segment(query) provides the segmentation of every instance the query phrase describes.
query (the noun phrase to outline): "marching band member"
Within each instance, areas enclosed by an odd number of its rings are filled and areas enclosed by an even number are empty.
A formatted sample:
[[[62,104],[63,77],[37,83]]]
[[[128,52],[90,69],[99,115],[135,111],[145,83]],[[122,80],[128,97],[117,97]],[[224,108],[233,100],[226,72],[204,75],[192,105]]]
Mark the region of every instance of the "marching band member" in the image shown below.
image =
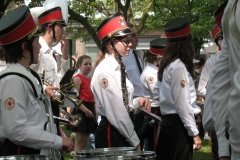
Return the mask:
[[[44,34],[40,36],[39,41],[42,47],[41,47],[40,51],[38,64],[32,65],[31,67],[34,71],[41,74],[43,69],[45,72],[45,81],[46,81],[50,84],[55,87],[59,87],[59,83],[62,77],[65,73],[70,67],[70,59],[68,58],[67,47],[67,41],[65,35],[64,37],[65,30],[64,32],[64,27],[67,25],[64,20],[62,15],[61,8],[62,7],[55,7],[45,11],[39,15],[38,14],[38,18],[37,22]],[[52,47],[56,45],[57,43],[61,43],[62,58],[62,62],[57,61],[57,60],[56,56]],[[51,103],[53,111],[53,114],[58,117],[59,117],[59,103],[56,101],[52,100]],[[60,72],[58,67],[61,62],[62,66]],[[55,123],[59,126],[59,122],[55,119]],[[53,91],[49,90],[51,92],[48,94],[52,94],[54,95]],[[59,127],[57,127],[58,131],[58,135],[59,133]],[[37,15],[32,11],[35,14],[33,15]]]
[[[214,125],[218,140],[219,150],[219,155],[220,159],[230,159],[231,155],[231,159],[235,160],[240,158],[240,152],[239,148],[240,144],[239,136],[240,132],[239,123],[239,115],[240,111],[239,106],[240,103],[239,98],[240,91],[239,86],[239,73],[240,75],[239,62],[240,57],[239,54],[240,47],[239,34],[240,24],[238,20],[240,12],[240,1],[236,0],[230,0],[224,3],[228,3],[224,11],[222,19],[222,29],[224,38],[222,44],[221,53],[215,67],[214,67],[211,86],[212,84],[211,90],[212,90],[210,98],[212,104]],[[228,129],[225,125],[228,117],[230,128]],[[229,143],[231,148],[231,153],[229,153]],[[229,132],[229,140],[226,139],[227,135]]]
[[[199,93],[203,94],[204,96],[206,93],[206,88],[211,72],[212,74],[213,67],[215,63],[218,59],[219,56],[218,51],[217,53],[213,55],[209,58],[207,60],[205,63],[203,70],[202,70],[199,82],[198,89]],[[219,52],[221,50],[221,46],[222,40],[223,38],[221,33],[220,26],[216,25],[215,25],[212,31],[212,36],[214,40],[214,41],[218,47]],[[201,99],[199,100],[204,101],[202,97],[200,97]]]
[[[199,85],[199,91],[202,95],[206,93],[203,113],[202,122],[204,129],[211,134],[211,145],[212,157],[214,160],[218,160],[219,158],[218,150],[228,150],[228,147],[224,149],[224,146],[220,145],[219,147],[217,137],[215,130],[214,131],[213,112],[211,98],[210,99],[212,92],[212,84],[213,78],[212,80],[213,75],[212,71],[215,64],[218,61],[220,53],[217,53],[209,58],[206,62],[205,67],[202,72]],[[225,2],[218,8],[214,14],[215,19],[216,23],[212,31],[212,36],[214,40],[220,51],[221,49],[222,40],[223,38],[221,30],[221,21],[224,10],[227,4],[227,2]],[[225,154],[224,156],[221,152],[221,157],[230,155],[229,154]],[[198,97],[199,100],[203,101],[203,97]]]
[[[13,10],[0,20],[0,44],[4,49],[7,68],[1,72],[0,89],[0,101],[1,105],[0,114],[0,118],[1,126],[4,132],[5,140],[2,156],[17,155],[40,154],[40,149],[59,149],[63,146],[67,147],[67,151],[71,151],[73,148],[73,144],[71,138],[62,138],[54,134],[44,131],[44,126],[47,121],[47,118],[44,105],[39,96],[43,91],[40,79],[36,72],[29,69],[29,65],[38,63],[38,56],[41,46],[38,41],[39,37],[37,36],[39,32],[37,27],[34,22],[29,10],[25,5]],[[14,72],[13,76],[10,72]]]
[[[195,116],[194,118],[196,105],[195,103],[196,97],[196,92],[193,79],[195,77],[194,72],[194,67],[193,62],[194,52],[191,39],[190,24],[189,18],[185,17],[180,17],[169,21],[164,25],[164,29],[167,40],[167,43],[164,50],[164,56],[159,66],[158,79],[160,81],[159,86],[160,108],[162,115],[162,121],[160,135],[157,150],[157,159],[162,160],[192,160],[193,153],[193,143],[195,144],[194,149],[197,150],[201,149],[202,143],[198,134],[199,132],[196,127]]]
[[[143,92],[143,86],[140,80],[140,77],[142,73],[144,67],[143,64],[143,58],[144,54],[143,50],[136,50],[136,48],[138,45],[139,37],[136,29],[132,23],[127,23],[127,24],[130,29],[132,33],[131,34],[132,40],[132,44],[130,48],[129,55],[124,57],[122,57],[122,61],[126,68],[126,71],[128,75],[128,78],[133,85],[134,89],[133,98],[142,97],[144,97]],[[138,132],[142,126],[144,121],[144,114],[141,113],[135,114],[132,112],[131,112],[130,116],[133,122],[135,131]],[[144,139],[140,139],[141,150],[143,147]]]
[[[151,102],[151,112],[159,116],[161,116],[159,102],[159,92],[157,82],[158,82],[157,77],[158,67],[163,56],[165,44],[166,44],[166,39],[164,38],[161,38],[153,40],[150,43],[150,47],[149,51],[146,52],[145,56],[147,63],[147,64],[142,73],[140,79],[143,85],[143,91],[144,97],[149,99]],[[148,145],[147,149],[150,151],[155,151],[156,153],[156,145],[155,141],[157,132],[157,124],[154,123],[154,126],[147,130],[142,132],[148,132],[147,137],[148,141]],[[144,123],[148,123],[146,124],[149,125],[149,119],[147,118]],[[154,95],[154,91],[157,91],[157,94]],[[140,134],[138,131],[138,135]]]
[[[148,99],[140,97],[134,99],[132,98],[134,89],[130,81],[126,78],[125,67],[121,61],[121,57],[128,56],[132,42],[131,35],[131,31],[127,25],[124,18],[122,14],[117,13],[106,19],[98,26],[97,31],[98,36],[102,43],[102,49],[99,51],[95,65],[95,69],[93,73],[91,84],[91,88],[94,95],[95,100],[98,105],[97,113],[101,116],[101,120],[100,124],[97,129],[96,134],[95,142],[96,148],[113,147],[125,147],[129,146],[136,147],[137,150],[140,150],[140,142],[138,137],[135,131],[134,132],[134,127],[129,115],[130,110],[143,106],[149,110],[150,108],[150,102]]]

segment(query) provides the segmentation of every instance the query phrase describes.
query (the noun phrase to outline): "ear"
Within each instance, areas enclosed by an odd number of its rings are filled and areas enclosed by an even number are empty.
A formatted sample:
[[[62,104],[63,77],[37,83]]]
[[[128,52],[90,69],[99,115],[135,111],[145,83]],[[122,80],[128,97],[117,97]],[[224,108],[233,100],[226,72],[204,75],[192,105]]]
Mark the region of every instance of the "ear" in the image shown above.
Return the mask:
[[[50,22],[47,27],[47,31],[50,32],[52,31],[52,24]]]
[[[21,46],[22,49],[24,53],[28,52],[27,46],[25,45],[27,45],[26,42],[23,42]]]

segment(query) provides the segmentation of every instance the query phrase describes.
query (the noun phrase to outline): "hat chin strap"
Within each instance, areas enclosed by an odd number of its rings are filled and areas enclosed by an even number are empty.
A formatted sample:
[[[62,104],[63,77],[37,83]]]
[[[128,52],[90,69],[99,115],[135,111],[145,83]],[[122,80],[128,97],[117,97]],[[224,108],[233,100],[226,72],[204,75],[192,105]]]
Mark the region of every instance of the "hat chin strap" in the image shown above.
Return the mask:
[[[56,25],[55,21],[53,24],[52,22],[52,26],[53,38],[53,42],[56,42],[55,31],[55,29],[54,29]]]
[[[121,58],[122,57],[118,52],[115,46],[111,40],[110,39],[110,43],[113,48],[115,56],[117,56],[119,58],[120,62],[122,61]]]
[[[34,38],[33,38],[28,42],[30,42],[29,49],[31,60],[30,59],[30,64],[29,65],[33,64],[34,62],[34,57],[33,50],[33,46],[32,46]]]

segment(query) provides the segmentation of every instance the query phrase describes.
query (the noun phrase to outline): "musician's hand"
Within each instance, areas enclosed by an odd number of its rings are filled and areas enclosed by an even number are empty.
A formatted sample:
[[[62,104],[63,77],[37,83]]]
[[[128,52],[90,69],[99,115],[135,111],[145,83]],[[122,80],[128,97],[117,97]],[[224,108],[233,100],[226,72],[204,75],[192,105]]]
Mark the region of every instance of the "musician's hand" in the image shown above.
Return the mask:
[[[200,150],[202,147],[202,142],[199,136],[198,135],[194,137],[193,136],[194,144],[193,150]]]
[[[63,34],[62,38],[61,42],[60,40],[61,46],[62,56],[66,61],[68,58],[68,52],[67,54],[68,43],[66,38]]]
[[[51,99],[51,100],[55,100],[55,97],[54,90],[59,90],[59,88],[58,87],[50,86],[46,86],[45,93],[49,95],[50,95]]]
[[[142,151],[141,150],[140,142],[136,147],[137,152],[138,151]]]
[[[197,98],[199,101],[204,102],[204,98],[200,96],[197,97]]]
[[[62,147],[63,151],[67,153],[73,151],[74,149],[74,143],[72,142],[72,138],[68,137],[70,138],[62,138]]]
[[[139,97],[139,100],[140,106],[144,107],[144,109],[148,111],[150,114],[151,110],[151,103],[149,99],[143,97]]]

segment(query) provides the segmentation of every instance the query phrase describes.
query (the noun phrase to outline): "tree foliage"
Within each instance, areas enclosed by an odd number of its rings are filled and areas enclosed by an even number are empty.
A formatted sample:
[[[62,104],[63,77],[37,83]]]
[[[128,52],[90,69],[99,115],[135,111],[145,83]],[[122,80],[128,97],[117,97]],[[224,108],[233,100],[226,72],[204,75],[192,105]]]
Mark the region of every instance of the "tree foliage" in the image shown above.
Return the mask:
[[[203,43],[204,44],[209,37],[209,33],[214,25],[214,21],[213,14],[219,5],[221,4],[226,0],[176,0],[116,0],[68,0],[69,10],[69,24],[68,30],[72,31],[75,33],[72,38],[77,38],[81,37],[85,41],[92,38],[100,49],[101,44],[97,36],[96,31],[96,27],[100,24],[102,20],[117,12],[121,12],[124,16],[127,21],[133,23],[136,27],[139,34],[144,34],[152,30],[162,30],[165,23],[169,20],[176,17],[183,16],[188,16],[191,20],[191,27],[192,35],[196,53],[198,54]],[[23,4],[24,0],[0,0],[0,18],[2,14],[3,15],[8,5],[13,1],[18,4]],[[29,7],[41,6],[44,1],[40,0],[33,0],[29,5]]]

